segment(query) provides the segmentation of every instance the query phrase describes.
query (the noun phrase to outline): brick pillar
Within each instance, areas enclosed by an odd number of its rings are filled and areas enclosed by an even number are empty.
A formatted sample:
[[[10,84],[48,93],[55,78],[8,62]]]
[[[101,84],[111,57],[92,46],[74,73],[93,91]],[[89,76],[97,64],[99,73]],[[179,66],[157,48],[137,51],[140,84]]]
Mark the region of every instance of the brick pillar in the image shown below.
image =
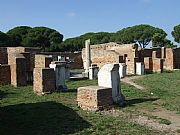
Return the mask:
[[[38,95],[42,95],[53,92],[54,90],[55,92],[55,74],[54,69],[48,68],[34,68],[33,77],[33,87],[34,93],[36,93]]]
[[[24,86],[27,85],[26,76],[27,78],[26,71],[26,60],[24,56],[19,54],[15,54],[17,55],[13,55],[15,56],[10,58],[12,58],[11,61],[11,66],[10,64],[11,70],[11,84],[16,87],[20,86]]]

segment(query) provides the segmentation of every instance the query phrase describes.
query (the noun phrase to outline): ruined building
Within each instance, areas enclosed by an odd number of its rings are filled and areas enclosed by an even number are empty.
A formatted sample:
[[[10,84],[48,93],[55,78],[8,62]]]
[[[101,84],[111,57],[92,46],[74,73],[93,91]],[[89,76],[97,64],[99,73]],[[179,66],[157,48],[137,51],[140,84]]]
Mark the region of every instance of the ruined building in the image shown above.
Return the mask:
[[[51,53],[40,52],[42,51],[38,48],[28,47],[0,47],[0,85],[6,85],[10,84],[16,87],[21,86],[26,86],[27,84],[28,83],[33,84],[31,83],[37,84],[33,82],[35,77],[37,79],[36,74],[39,73],[39,77],[42,77],[38,80],[44,80],[48,85],[47,81],[52,82],[52,80],[45,79],[47,78],[51,78],[52,74],[50,70],[44,68],[49,68],[49,63],[50,65],[52,61],[66,61],[70,66],[66,68],[72,67],[70,68],[82,68],[82,62],[81,53],[60,53],[62,52],[55,53],[51,52]],[[42,85],[38,84],[41,82],[37,81],[38,88]],[[41,68],[43,68],[38,70],[37,68]]]
[[[91,64],[96,64],[100,67],[101,67],[105,64],[112,63],[126,63],[127,67],[127,74],[135,74],[136,72],[136,62],[143,62],[145,66],[145,71],[148,72],[161,72],[164,68],[164,70],[168,70],[179,69],[180,67],[180,48],[173,49],[171,48],[166,48],[162,47],[162,48],[142,49],[138,48],[138,44],[120,44],[112,42],[108,43],[95,45],[90,45]],[[86,55],[85,48],[83,48],[82,51],[82,56],[84,68],[86,65]]]

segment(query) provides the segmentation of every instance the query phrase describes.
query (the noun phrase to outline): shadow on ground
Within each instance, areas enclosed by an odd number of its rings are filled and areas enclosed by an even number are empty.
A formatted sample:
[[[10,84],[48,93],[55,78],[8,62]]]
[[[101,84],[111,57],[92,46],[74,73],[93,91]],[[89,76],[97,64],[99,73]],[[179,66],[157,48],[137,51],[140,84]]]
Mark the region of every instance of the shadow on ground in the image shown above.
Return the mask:
[[[53,102],[42,102],[40,103],[33,103],[23,104],[13,105],[2,107],[0,109],[0,134],[3,135],[55,135],[68,134],[75,133],[91,126],[90,124],[81,117],[73,110],[59,103]]]
[[[137,104],[145,102],[152,102],[160,99],[158,98],[138,98],[136,99],[126,100],[126,105],[124,106],[131,106],[135,104]]]
[[[0,100],[2,100],[2,99],[7,97],[7,95],[12,94],[14,93],[5,92],[0,90]]]

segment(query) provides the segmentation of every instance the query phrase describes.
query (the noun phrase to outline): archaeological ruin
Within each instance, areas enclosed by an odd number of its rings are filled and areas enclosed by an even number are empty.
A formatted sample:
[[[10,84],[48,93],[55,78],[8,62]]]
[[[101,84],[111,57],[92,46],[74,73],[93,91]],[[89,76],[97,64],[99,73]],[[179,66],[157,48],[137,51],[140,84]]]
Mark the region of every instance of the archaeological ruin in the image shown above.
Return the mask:
[[[91,45],[90,48],[90,55],[89,54],[89,52],[87,55],[87,48],[83,48],[82,51],[82,56],[84,68],[87,70],[87,64],[90,60],[92,64],[96,64],[100,69],[103,65],[107,64],[112,63],[125,63],[127,67],[126,72],[128,74],[136,74],[136,68],[137,62],[140,62],[144,64],[144,71],[147,72],[162,72],[162,70],[167,70],[180,69],[180,48],[164,48],[166,47],[158,48],[147,49],[145,48],[139,48],[137,44],[120,44],[112,42],[110,43],[101,44],[95,45]],[[90,56],[91,57],[89,61],[87,63],[87,58],[88,60]]]
[[[42,95],[56,91],[67,91],[66,80],[69,80],[72,76],[70,69],[84,69],[81,75],[83,77],[89,78],[90,80],[94,79],[98,79],[98,86],[90,86],[82,87],[78,88],[77,95],[77,101],[79,106],[86,110],[98,110],[109,107],[111,106],[113,102],[123,106],[125,98],[121,92],[121,86],[120,79],[125,77],[127,75],[143,75],[144,73],[159,72],[159,73],[165,70],[169,70],[180,69],[180,48],[164,48],[166,47],[149,49],[143,48],[139,48],[137,44],[119,44],[114,42],[96,45],[90,45],[90,40],[85,40],[85,48],[82,49],[82,52],[41,52],[40,48],[26,47],[0,47],[0,85],[11,85],[15,87],[24,86],[31,84],[33,84],[33,88],[34,92],[38,95]]]

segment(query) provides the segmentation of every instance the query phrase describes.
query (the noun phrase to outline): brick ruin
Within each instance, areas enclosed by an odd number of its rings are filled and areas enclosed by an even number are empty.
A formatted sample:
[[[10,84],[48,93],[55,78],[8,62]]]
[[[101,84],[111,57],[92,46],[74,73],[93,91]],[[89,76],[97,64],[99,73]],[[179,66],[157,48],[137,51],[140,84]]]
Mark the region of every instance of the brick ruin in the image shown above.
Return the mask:
[[[138,44],[120,44],[112,42],[108,43],[95,45],[91,45],[90,49],[91,57],[91,64],[97,64],[97,66],[101,67],[106,64],[113,63],[125,63],[127,66],[127,74],[136,74],[136,62],[143,62],[145,66],[145,71],[148,72],[160,72],[163,70],[167,70],[180,69],[180,48],[166,48],[162,47],[162,48],[142,49],[138,48]],[[85,48],[83,48],[82,50],[82,54],[83,64],[85,68],[86,62],[86,57]]]
[[[65,66],[65,75],[67,74],[66,78],[64,79],[68,79],[70,74],[69,69],[72,68],[82,68],[82,62],[81,53],[60,53],[62,52],[56,53],[49,53],[41,52],[40,48],[26,47],[0,47],[0,85],[8,85],[10,84],[14,86],[14,87],[25,86],[28,84],[33,84],[33,88],[35,93],[39,95],[42,95],[46,93],[50,93],[56,89],[55,82],[56,80],[55,73],[54,69],[50,68],[49,65],[50,65],[52,61],[56,61],[66,63]]]

